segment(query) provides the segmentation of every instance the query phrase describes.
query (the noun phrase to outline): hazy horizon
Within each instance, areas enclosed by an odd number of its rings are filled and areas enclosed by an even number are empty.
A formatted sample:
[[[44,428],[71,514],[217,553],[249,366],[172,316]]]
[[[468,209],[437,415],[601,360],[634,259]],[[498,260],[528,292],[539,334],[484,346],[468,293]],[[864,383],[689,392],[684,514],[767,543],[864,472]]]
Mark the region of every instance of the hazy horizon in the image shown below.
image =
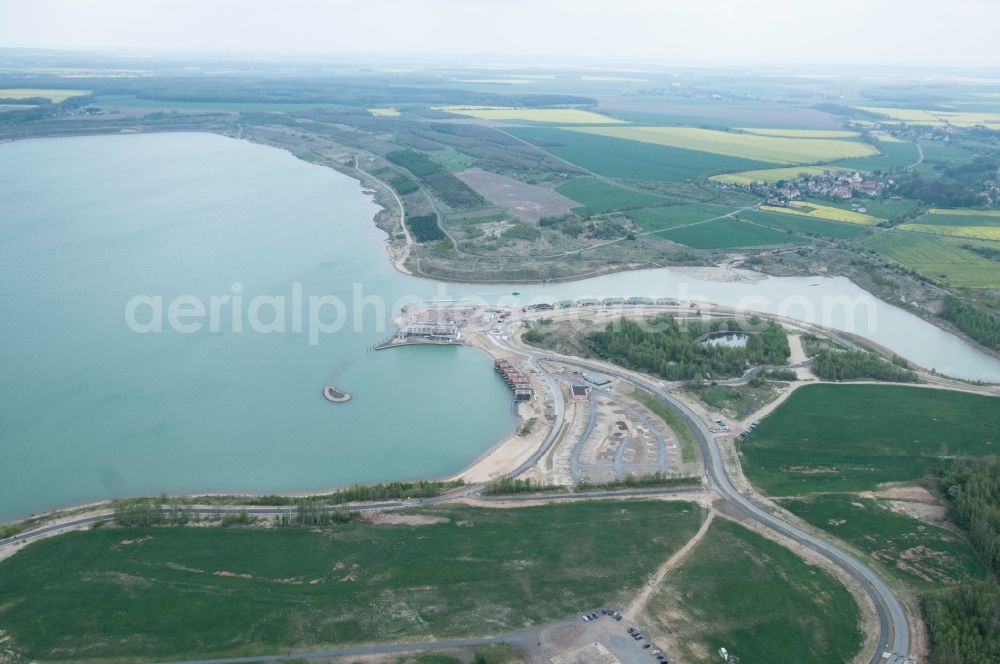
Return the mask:
[[[565,1],[376,0],[364,6],[337,0],[288,0],[278,8],[262,0],[149,0],[141,3],[124,0],[40,0],[30,3],[0,0],[0,48],[116,51],[147,53],[175,51],[204,53],[313,56],[330,55],[508,60],[519,65],[527,58],[548,58],[552,64],[569,61],[642,62],[675,65],[857,65],[983,68],[1000,66],[1000,50],[994,46],[992,28],[1000,23],[1000,4],[983,0],[956,0],[944,9],[928,0],[841,0],[814,4],[791,0],[704,0],[698,4],[648,0],[624,0],[611,6]]]

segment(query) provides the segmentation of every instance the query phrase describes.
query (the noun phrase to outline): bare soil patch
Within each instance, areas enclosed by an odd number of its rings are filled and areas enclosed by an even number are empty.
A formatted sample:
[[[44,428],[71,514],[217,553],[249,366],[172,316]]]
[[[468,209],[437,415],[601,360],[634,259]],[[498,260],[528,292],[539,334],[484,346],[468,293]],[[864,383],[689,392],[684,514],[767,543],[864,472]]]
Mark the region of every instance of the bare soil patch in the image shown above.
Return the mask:
[[[415,514],[402,514],[383,512],[377,512],[366,519],[371,523],[377,525],[399,525],[422,526],[449,522],[449,518],[435,516]]]
[[[478,193],[495,205],[506,209],[514,216],[526,222],[537,222],[544,217],[560,217],[570,213],[574,207],[580,207],[580,204],[550,189],[518,181],[504,176],[479,169],[470,169],[456,173],[457,177]]]
[[[914,485],[905,485],[901,486],[891,486],[878,491],[862,495],[885,499],[887,506],[895,512],[935,525],[950,525],[946,507],[938,503],[934,496],[923,487]]]

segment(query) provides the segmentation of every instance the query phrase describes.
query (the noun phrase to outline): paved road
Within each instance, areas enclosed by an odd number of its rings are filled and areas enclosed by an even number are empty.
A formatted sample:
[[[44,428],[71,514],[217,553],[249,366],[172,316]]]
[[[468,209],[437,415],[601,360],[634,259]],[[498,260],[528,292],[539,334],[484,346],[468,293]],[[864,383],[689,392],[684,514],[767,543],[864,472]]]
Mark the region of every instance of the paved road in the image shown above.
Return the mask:
[[[606,366],[560,356],[539,354],[538,359],[577,366],[585,370],[614,376],[650,393],[685,420],[697,438],[704,461],[706,475],[710,483],[731,508],[825,557],[857,581],[872,600],[879,618],[880,632],[877,649],[870,659],[871,664],[905,662],[910,643],[908,625],[902,607],[890,588],[869,568],[850,554],[788,523],[760,507],[734,487],[726,473],[715,437],[700,418],[684,404],[652,383],[622,371],[610,370]],[[882,657],[884,652],[894,653],[887,659]]]
[[[524,642],[529,632],[501,636],[424,642],[365,645],[300,652],[290,652],[286,654],[175,661],[160,664],[248,664],[252,663],[334,658],[382,654],[405,653],[419,651],[465,648],[491,644]],[[536,634],[537,629],[530,631],[530,635]]]
[[[508,474],[508,477],[516,477],[525,472],[536,464],[549,452],[561,433],[565,416],[565,403],[560,390],[554,378],[540,368],[535,357],[513,347],[491,334],[485,335],[497,346],[507,351],[526,358],[529,370],[534,375],[538,376],[548,392],[548,398],[552,399],[555,417],[552,427],[539,449],[520,465]]]

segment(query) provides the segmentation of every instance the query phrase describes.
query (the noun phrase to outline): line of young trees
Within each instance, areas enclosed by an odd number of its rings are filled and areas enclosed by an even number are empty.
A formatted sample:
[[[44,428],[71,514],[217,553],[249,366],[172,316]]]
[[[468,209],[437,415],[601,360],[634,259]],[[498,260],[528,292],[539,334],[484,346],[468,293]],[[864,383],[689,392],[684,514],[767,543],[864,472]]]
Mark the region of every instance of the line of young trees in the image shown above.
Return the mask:
[[[555,492],[560,492],[565,491],[565,488],[560,486],[540,483],[531,479],[519,479],[507,477],[503,477],[492,481],[485,486],[481,495],[491,496],[525,494],[523,493]]]
[[[118,500],[113,503],[114,521],[119,525],[129,527],[146,527],[158,525],[182,525],[199,520],[199,516],[189,506],[168,502],[165,497],[158,498],[128,499]]]
[[[1000,586],[995,577],[985,581],[966,583],[950,589],[928,593],[921,601],[931,643],[930,664],[991,664],[1000,661]],[[995,575],[1000,573],[1000,460],[994,459],[958,462],[939,475],[939,484],[949,504],[951,517],[969,531],[971,544],[989,565]]]
[[[347,523],[354,519],[355,515],[343,505],[331,509],[331,505],[322,500],[311,498],[297,499],[295,513],[281,515],[276,523],[280,526],[328,526],[337,523]]]
[[[769,364],[778,365],[785,364],[790,353],[786,333],[780,325],[771,321],[765,322],[756,317],[749,319],[747,328],[753,330],[744,347],[705,344],[702,340],[705,334],[728,331],[741,332],[740,326],[728,321],[681,322],[672,316],[667,315],[654,318],[644,325],[625,318],[609,324],[605,330],[588,335],[586,341],[590,349],[598,356],[629,368],[653,373],[669,380],[688,380],[696,377],[721,378],[740,376],[749,366]]]

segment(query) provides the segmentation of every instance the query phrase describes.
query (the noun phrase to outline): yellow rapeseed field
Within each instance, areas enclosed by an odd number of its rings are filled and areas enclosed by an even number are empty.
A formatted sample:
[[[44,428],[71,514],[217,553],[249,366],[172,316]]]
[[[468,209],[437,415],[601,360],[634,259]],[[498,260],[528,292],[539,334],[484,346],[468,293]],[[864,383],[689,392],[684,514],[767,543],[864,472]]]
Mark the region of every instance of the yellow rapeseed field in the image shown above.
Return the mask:
[[[903,140],[890,134],[878,133],[872,134],[879,142],[888,143],[907,143]]]
[[[927,213],[933,215],[963,216],[986,217],[1000,217],[1000,210],[983,210],[963,208],[948,209],[936,208],[928,209]]]
[[[860,136],[859,132],[846,130],[826,130],[771,128],[739,128],[741,131],[757,135],[782,137],[797,138],[854,138]]]
[[[26,99],[36,97],[48,98],[54,103],[60,103],[71,97],[82,96],[89,94],[89,91],[81,90],[30,88],[0,88],[0,99]]]
[[[477,106],[442,106],[435,109],[453,113],[489,120],[522,120],[536,122],[568,124],[616,124],[624,122],[599,113],[577,109],[537,108],[524,108]]]
[[[970,126],[983,125],[991,128],[1000,129],[1000,113],[933,111],[884,107],[858,107],[863,110],[887,116],[893,120],[910,124],[914,124],[934,126],[952,125],[959,126]]]
[[[768,184],[784,180],[793,180],[799,177],[821,175],[830,172],[853,172],[849,169],[834,167],[810,166],[793,166],[784,168],[753,170],[714,176],[709,179],[716,181],[740,185],[748,185],[758,183]]]
[[[826,220],[863,225],[877,225],[885,220],[863,213],[812,203],[800,204],[802,207],[787,207],[764,205],[760,206],[760,211],[775,212]]]
[[[994,226],[957,226],[941,225],[919,224],[901,224],[898,229],[940,235],[946,235],[1000,241],[1000,227]]]
[[[840,159],[874,156],[879,152],[867,143],[835,139],[795,138],[747,134],[688,127],[646,127],[629,126],[625,127],[565,127],[570,130],[642,142],[780,164],[800,164],[824,162]]]

